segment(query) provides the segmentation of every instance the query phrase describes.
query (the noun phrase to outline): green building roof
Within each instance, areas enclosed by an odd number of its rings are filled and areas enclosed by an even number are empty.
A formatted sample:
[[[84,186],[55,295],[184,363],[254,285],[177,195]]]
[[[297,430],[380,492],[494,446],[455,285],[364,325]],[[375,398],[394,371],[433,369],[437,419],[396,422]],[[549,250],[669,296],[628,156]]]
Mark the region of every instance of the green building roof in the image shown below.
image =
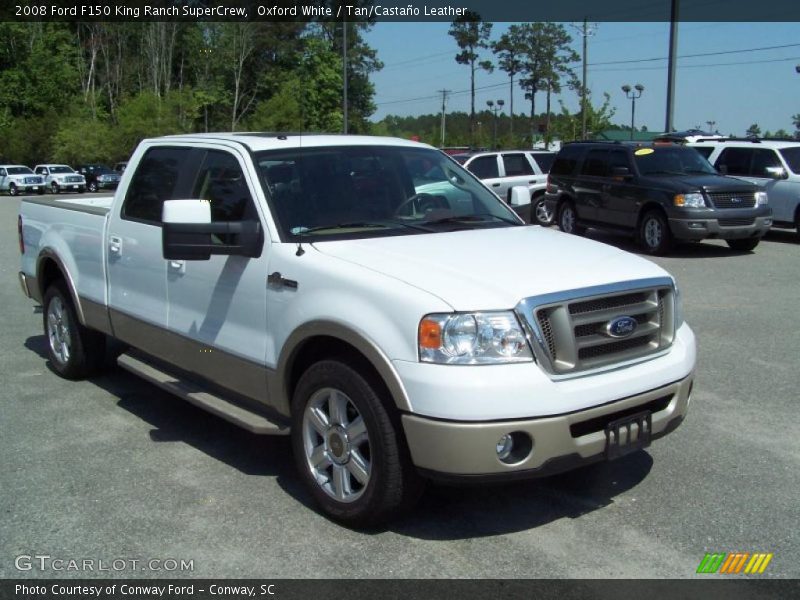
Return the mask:
[[[595,135],[593,139],[613,141],[627,141],[631,140],[631,134],[629,130],[604,130]],[[657,137],[663,135],[663,132],[639,131],[634,131],[632,141],[651,141]]]

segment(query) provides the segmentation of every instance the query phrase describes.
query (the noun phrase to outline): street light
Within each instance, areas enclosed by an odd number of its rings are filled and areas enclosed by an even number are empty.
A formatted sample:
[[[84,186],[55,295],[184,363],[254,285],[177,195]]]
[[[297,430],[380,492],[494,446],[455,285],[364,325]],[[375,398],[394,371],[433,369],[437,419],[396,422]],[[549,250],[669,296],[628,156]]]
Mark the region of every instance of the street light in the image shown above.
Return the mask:
[[[498,112],[502,111],[502,107],[504,106],[504,100],[498,99],[495,107],[495,103],[491,100],[487,100],[486,104],[494,115],[493,120],[493,149],[497,149],[497,118]]]
[[[634,130],[635,108],[635,103],[636,99],[640,98],[644,90],[644,86],[640,84],[636,84],[633,89],[628,84],[622,86],[622,90],[626,95],[627,98],[631,99],[632,104],[631,119],[631,128],[630,139],[634,140]]]
[[[709,133],[714,134],[714,127],[716,123],[716,121],[710,120],[705,122],[708,125],[709,129]]]

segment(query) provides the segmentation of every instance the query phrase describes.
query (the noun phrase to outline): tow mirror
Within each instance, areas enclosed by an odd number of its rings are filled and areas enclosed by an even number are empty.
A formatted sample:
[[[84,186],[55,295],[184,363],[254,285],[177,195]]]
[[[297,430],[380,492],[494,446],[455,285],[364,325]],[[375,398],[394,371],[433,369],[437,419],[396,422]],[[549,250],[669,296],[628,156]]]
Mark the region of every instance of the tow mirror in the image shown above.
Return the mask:
[[[773,167],[766,167],[766,172],[768,177],[778,180],[783,179],[788,179],[788,174],[784,168],[779,166]]]
[[[263,234],[260,222],[256,220],[234,221],[229,222],[223,221],[212,222],[210,202],[206,200],[164,200],[162,211],[162,253],[164,258],[170,260],[209,260],[212,254],[223,255],[238,255],[256,258],[260,256],[263,248]]]
[[[612,178],[619,180],[623,180],[633,178],[629,168],[624,166],[617,166],[612,168]]]
[[[509,204],[513,207],[518,207],[530,204],[531,201],[530,196],[530,192],[528,188],[524,186],[516,186],[511,189],[511,192]]]

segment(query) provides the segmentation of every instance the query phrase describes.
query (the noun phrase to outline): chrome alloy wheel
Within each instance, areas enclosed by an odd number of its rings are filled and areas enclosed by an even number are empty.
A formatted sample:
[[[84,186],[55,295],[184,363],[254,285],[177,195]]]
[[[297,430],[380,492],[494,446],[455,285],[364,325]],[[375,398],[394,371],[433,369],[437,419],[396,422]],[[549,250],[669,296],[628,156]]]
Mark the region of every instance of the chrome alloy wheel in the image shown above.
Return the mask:
[[[331,497],[340,502],[353,502],[362,495],[369,481],[372,468],[369,435],[363,418],[349,397],[341,391],[333,388],[322,388],[315,392],[309,400],[303,415],[302,434],[307,466],[318,485]]]
[[[55,357],[62,365],[67,364],[70,358],[70,346],[71,340],[70,323],[66,308],[59,297],[53,297],[48,306],[47,315],[47,321],[48,325],[47,330],[50,347]]]
[[[539,198],[536,202],[534,206],[535,217],[539,224],[544,225],[548,225],[552,223],[553,218],[552,214],[548,210],[544,198]]]
[[[645,224],[644,231],[645,241],[648,247],[652,248],[656,248],[660,246],[662,242],[663,234],[661,223],[656,218],[649,218]]]
[[[576,220],[574,211],[571,206],[567,205],[562,208],[561,215],[560,227],[564,232],[568,233],[572,233],[575,228],[575,220]]]

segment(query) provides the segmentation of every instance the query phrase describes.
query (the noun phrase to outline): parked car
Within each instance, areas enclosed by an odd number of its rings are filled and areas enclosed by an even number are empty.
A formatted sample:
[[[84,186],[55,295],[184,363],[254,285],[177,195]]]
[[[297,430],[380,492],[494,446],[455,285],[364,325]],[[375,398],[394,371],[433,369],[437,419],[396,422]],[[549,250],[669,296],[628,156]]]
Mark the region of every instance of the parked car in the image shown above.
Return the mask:
[[[49,186],[50,190],[53,194],[58,194],[62,192],[71,191],[83,194],[86,190],[86,181],[83,175],[77,173],[70,166],[61,164],[45,164],[37,165],[34,169],[35,173],[42,176],[46,186]]]
[[[113,198],[22,200],[18,222],[21,253],[20,281],[25,294],[43,305],[43,324],[49,361],[55,372],[68,379],[81,378],[101,366],[107,341],[116,337],[127,345],[117,364],[151,382],[256,434],[289,435],[301,482],[327,515],[352,525],[374,524],[390,518],[417,499],[423,480],[495,481],[539,477],[635,452],[677,428],[688,412],[696,357],[694,334],[684,320],[675,280],[658,265],[614,247],[525,224],[475,177],[433,147],[401,139],[297,134],[198,134],[143,140]],[[527,186],[514,188],[511,201],[529,198]],[[547,256],[531,269],[531,256]]]
[[[101,164],[84,164],[76,166],[76,171],[82,174],[86,181],[87,190],[90,192],[96,192],[102,189],[116,189],[120,180],[120,174],[106,166]]]
[[[772,224],[772,212],[767,203],[767,193],[757,185],[735,178],[721,176],[695,149],[673,144],[642,144],[598,142],[579,142],[565,145],[557,156],[549,175],[546,197],[548,209],[556,214],[560,230],[580,235],[589,227],[618,231],[638,238],[644,250],[651,254],[666,254],[675,240],[724,239],[733,250],[752,251]]]
[[[125,170],[127,166],[128,162],[126,161],[121,161],[123,162],[118,162],[114,164],[113,170],[120,174],[122,174]]]
[[[702,139],[689,145],[702,154],[721,172],[728,175],[742,178],[762,186],[766,189],[773,214],[773,227],[784,228],[794,228],[800,238],[800,141],[772,140],[749,138],[743,139],[716,138],[712,139]]]
[[[45,189],[43,178],[35,174],[29,167],[21,165],[0,165],[0,192],[8,192],[10,196],[15,196],[20,193],[25,193],[34,192],[39,194],[43,194]]]
[[[519,212],[526,221],[547,225],[552,224],[552,216],[547,211],[543,200],[548,172],[555,156],[555,152],[535,151],[499,151],[477,153],[460,160],[461,156],[455,158],[502,199],[510,202],[512,187],[523,185],[529,188],[532,203]]]

